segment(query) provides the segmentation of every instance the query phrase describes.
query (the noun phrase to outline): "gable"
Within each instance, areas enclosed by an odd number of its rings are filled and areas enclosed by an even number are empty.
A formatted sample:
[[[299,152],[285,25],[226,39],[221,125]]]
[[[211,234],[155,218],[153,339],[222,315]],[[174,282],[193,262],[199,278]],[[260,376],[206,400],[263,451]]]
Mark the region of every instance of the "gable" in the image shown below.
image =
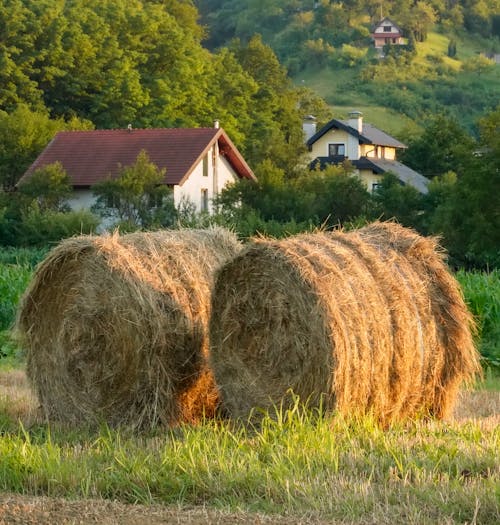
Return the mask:
[[[373,34],[379,37],[387,36],[388,37],[401,36],[402,32],[401,28],[391,20],[386,17],[376,25],[374,29]]]
[[[322,137],[330,131],[333,130],[342,130],[354,137],[359,141],[359,144],[369,144],[399,148],[406,148],[406,145],[381,130],[370,124],[363,123],[363,128],[361,133],[349,125],[348,122],[335,119],[333,119],[324,126],[314,135],[306,143],[309,148]]]
[[[221,128],[164,128],[160,129],[68,131],[58,133],[23,176],[20,182],[27,179],[35,170],[57,161],[61,163],[68,174],[74,187],[89,187],[107,178],[118,175],[120,167],[133,164],[141,151],[145,149],[151,162],[166,171],[164,183],[168,185],[182,184],[214,143],[218,140],[220,153],[228,158],[240,178],[255,178],[252,171],[229,138]]]

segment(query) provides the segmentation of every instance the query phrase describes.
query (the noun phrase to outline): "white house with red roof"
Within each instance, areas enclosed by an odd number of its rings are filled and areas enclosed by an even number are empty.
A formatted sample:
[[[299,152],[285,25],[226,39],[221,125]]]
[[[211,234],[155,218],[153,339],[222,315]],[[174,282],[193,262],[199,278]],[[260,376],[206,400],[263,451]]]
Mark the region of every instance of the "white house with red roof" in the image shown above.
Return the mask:
[[[28,179],[37,169],[56,162],[60,162],[68,175],[74,190],[74,197],[68,203],[72,209],[90,208],[95,201],[92,189],[93,185],[108,178],[117,176],[121,167],[133,165],[141,151],[146,151],[151,162],[165,171],[164,183],[173,189],[174,202],[177,207],[185,200],[192,202],[198,211],[212,212],[212,200],[228,184],[242,178],[255,180],[255,175],[226,133],[217,123],[213,128],[122,129],[114,130],[68,131],[59,132],[43,151],[22,177],[18,184]]]
[[[391,20],[387,17],[385,17],[376,25],[371,35],[374,42],[375,48],[381,50],[386,45],[404,45],[405,43],[402,30]]]

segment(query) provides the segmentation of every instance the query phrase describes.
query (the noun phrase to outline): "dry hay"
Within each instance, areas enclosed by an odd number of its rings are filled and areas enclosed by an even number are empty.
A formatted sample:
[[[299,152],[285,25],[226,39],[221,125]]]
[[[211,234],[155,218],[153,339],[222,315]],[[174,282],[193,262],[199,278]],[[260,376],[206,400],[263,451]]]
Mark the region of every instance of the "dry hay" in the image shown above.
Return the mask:
[[[211,363],[224,405],[231,415],[245,418],[255,407],[266,408],[287,401],[286,394],[290,390],[314,407],[320,405],[347,414],[372,413],[384,423],[424,413],[442,417],[450,415],[459,383],[473,378],[478,369],[478,356],[471,338],[472,322],[456,282],[450,275],[434,240],[422,238],[412,231],[393,224],[376,223],[359,231],[305,234],[282,240],[257,239],[218,272],[212,301],[212,315],[210,323]]]
[[[17,327],[27,353],[27,373],[48,418],[66,422],[91,423],[104,421],[111,425],[140,427],[198,421],[203,415],[212,416],[218,401],[218,393],[207,365],[208,342],[207,338],[211,288],[215,269],[240,250],[240,244],[232,233],[220,228],[205,230],[181,230],[106,236],[83,236],[65,240],[51,252],[38,268],[20,306]]]

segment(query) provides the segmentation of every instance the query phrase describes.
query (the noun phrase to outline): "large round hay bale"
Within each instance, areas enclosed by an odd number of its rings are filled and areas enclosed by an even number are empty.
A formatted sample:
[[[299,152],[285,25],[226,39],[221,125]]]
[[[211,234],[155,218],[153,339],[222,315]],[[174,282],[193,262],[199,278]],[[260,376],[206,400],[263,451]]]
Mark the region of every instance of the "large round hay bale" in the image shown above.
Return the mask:
[[[383,233],[379,242],[369,229],[362,232],[305,234],[282,240],[257,239],[218,271],[212,302],[210,360],[225,408],[235,417],[246,417],[255,408],[268,408],[276,404],[291,402],[286,395],[290,390],[312,406],[321,406],[348,414],[372,413],[384,423],[424,413],[443,417],[449,413],[458,384],[473,377],[478,368],[478,358],[470,336],[471,320],[456,283],[451,277],[433,241],[421,241],[429,247],[421,266],[403,250],[391,249]],[[444,310],[457,317],[459,323],[449,323]],[[395,229],[392,233],[417,236],[412,232]],[[438,289],[446,290],[446,294],[438,295]]]
[[[179,230],[106,236],[83,236],[65,240],[51,252],[36,270],[33,280],[20,305],[17,327],[27,353],[27,373],[47,417],[67,422],[105,422],[109,424],[139,427],[197,421],[203,414],[210,416],[216,408],[218,396],[207,362],[210,297],[215,270],[240,250],[240,244],[232,233],[220,228],[205,230]]]

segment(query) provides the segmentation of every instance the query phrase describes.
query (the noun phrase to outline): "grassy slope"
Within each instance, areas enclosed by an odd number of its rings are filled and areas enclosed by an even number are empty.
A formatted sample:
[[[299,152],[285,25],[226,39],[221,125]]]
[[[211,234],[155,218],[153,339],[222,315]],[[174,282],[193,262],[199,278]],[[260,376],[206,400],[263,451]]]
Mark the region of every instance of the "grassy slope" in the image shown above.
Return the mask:
[[[336,117],[343,118],[350,110],[354,109],[362,111],[367,121],[396,136],[403,137],[419,129],[419,123],[406,116],[391,109],[380,106],[365,93],[356,90],[360,68],[337,70],[324,68],[320,70],[311,69],[302,72],[294,78],[295,83],[312,88],[330,104]],[[426,41],[417,45],[417,55],[414,61],[415,66],[420,72],[425,71],[430,78],[435,77],[435,69],[438,64],[457,74],[457,82],[470,84],[477,83],[476,89],[488,90],[494,93],[500,91],[500,66],[478,76],[477,73],[460,71],[463,63],[478,56],[482,49],[483,44],[467,36],[457,39],[457,58],[451,58],[447,56],[449,37],[437,32],[430,32]],[[424,77],[421,82],[426,82]]]

